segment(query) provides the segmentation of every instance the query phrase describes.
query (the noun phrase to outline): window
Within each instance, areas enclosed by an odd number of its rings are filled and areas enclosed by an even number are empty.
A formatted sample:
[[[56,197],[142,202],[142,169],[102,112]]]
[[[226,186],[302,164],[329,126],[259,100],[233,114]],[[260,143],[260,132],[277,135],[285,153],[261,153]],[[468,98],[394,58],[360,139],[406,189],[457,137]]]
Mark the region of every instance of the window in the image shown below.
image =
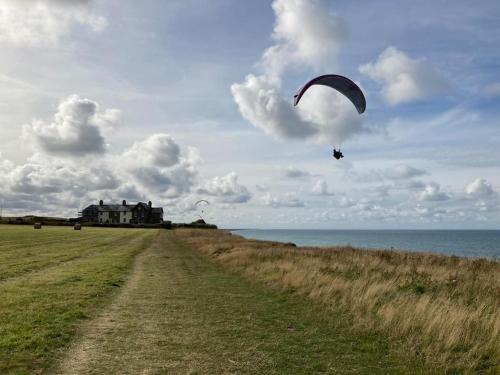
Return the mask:
[[[123,222],[126,223],[126,218],[123,218]]]

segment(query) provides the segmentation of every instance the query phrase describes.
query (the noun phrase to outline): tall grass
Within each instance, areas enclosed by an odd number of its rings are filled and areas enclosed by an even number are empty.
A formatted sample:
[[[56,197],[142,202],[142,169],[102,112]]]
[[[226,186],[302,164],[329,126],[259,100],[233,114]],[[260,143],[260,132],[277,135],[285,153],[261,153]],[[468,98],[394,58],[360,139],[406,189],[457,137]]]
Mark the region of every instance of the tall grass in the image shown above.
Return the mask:
[[[274,242],[247,240],[224,231],[202,230],[178,230],[177,235],[196,249],[224,264],[272,286],[295,292],[334,309],[345,309],[352,319],[353,329],[382,331],[389,335],[400,348],[401,352],[414,358],[423,360],[444,372],[463,371],[467,372],[500,373],[500,262],[486,259],[470,259],[431,254],[378,250],[361,250],[350,247],[322,248],[297,248],[293,246]]]

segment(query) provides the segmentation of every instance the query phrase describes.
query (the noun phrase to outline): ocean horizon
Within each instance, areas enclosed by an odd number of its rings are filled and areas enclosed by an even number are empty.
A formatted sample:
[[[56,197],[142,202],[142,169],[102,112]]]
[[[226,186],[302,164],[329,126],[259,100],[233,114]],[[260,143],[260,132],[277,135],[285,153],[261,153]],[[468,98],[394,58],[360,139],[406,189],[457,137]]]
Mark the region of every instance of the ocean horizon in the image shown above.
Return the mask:
[[[357,248],[372,249],[381,249],[436,253],[440,254],[470,257],[485,257],[500,259],[500,230],[478,230],[474,229],[460,230],[444,230],[440,229],[430,230],[419,229],[415,230],[407,229],[395,229],[372,230],[367,229],[353,230],[331,230],[319,229],[315,230],[295,229],[236,229],[230,231],[249,239],[266,240],[282,242],[292,242],[299,246],[328,247],[349,245]]]

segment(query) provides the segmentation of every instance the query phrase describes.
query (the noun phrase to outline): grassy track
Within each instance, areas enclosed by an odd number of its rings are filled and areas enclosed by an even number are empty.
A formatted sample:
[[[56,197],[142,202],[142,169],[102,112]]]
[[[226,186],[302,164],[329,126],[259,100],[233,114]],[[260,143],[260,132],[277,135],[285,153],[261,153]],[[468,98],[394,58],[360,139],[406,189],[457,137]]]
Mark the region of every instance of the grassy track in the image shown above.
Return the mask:
[[[151,230],[135,230],[92,228],[85,228],[81,232],[75,231],[70,227],[45,227],[41,230],[33,230],[32,227],[0,225],[0,374],[18,374],[42,372],[52,364],[55,355],[65,348],[73,337],[79,323],[96,311],[96,307],[105,304],[114,290],[121,284],[131,265],[135,255],[148,246],[157,231]]]
[[[354,249],[349,247],[325,249],[317,248],[300,248],[275,242],[250,240],[222,231],[185,229],[177,231],[177,236],[190,246],[231,271],[238,272],[251,280],[259,280],[270,287],[304,297],[337,315],[351,317],[354,330],[369,332],[380,332],[389,336],[393,347],[403,356],[426,363],[438,373],[461,374],[500,374],[500,262],[486,259],[469,259],[429,254],[388,251],[378,251]]]
[[[419,370],[390,356],[387,342],[384,337],[369,334],[354,335],[348,328],[349,323],[309,304],[305,299],[271,290],[228,271],[182,244],[173,232],[161,231],[152,246],[138,256],[131,275],[109,308],[104,309],[98,317],[84,325],[71,349],[54,372],[69,374],[256,374],[374,374],[419,373]]]

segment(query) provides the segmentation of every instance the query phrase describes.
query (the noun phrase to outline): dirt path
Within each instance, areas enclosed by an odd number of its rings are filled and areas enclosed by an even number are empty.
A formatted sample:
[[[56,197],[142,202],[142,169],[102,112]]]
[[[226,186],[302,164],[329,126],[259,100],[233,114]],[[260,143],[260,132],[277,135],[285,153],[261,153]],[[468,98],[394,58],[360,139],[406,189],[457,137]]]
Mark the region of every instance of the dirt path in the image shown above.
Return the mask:
[[[155,343],[157,334],[156,319],[150,308],[156,308],[154,290],[142,290],[145,279],[155,275],[144,275],[145,270],[149,265],[159,260],[162,243],[161,238],[157,237],[149,248],[137,256],[130,276],[122,287],[120,292],[110,307],[95,319],[87,323],[82,329],[82,339],[76,342],[62,363],[59,372],[65,374],[79,374],[96,373],[96,365],[101,362],[112,362],[119,359],[121,363],[134,359],[140,359],[141,364],[140,373],[149,373],[147,368],[143,366],[146,362],[144,360],[155,355],[155,350],[159,346]],[[130,373],[138,373],[131,369]]]
[[[383,338],[373,335],[357,336],[346,333],[345,322],[339,322],[330,316],[295,297],[265,288],[226,271],[183,245],[172,232],[160,231],[152,246],[138,256],[130,277],[107,310],[83,327],[81,333],[56,372],[60,374],[314,374],[318,373],[341,374],[373,374],[408,373],[404,365],[396,362],[389,356],[387,343]]]

